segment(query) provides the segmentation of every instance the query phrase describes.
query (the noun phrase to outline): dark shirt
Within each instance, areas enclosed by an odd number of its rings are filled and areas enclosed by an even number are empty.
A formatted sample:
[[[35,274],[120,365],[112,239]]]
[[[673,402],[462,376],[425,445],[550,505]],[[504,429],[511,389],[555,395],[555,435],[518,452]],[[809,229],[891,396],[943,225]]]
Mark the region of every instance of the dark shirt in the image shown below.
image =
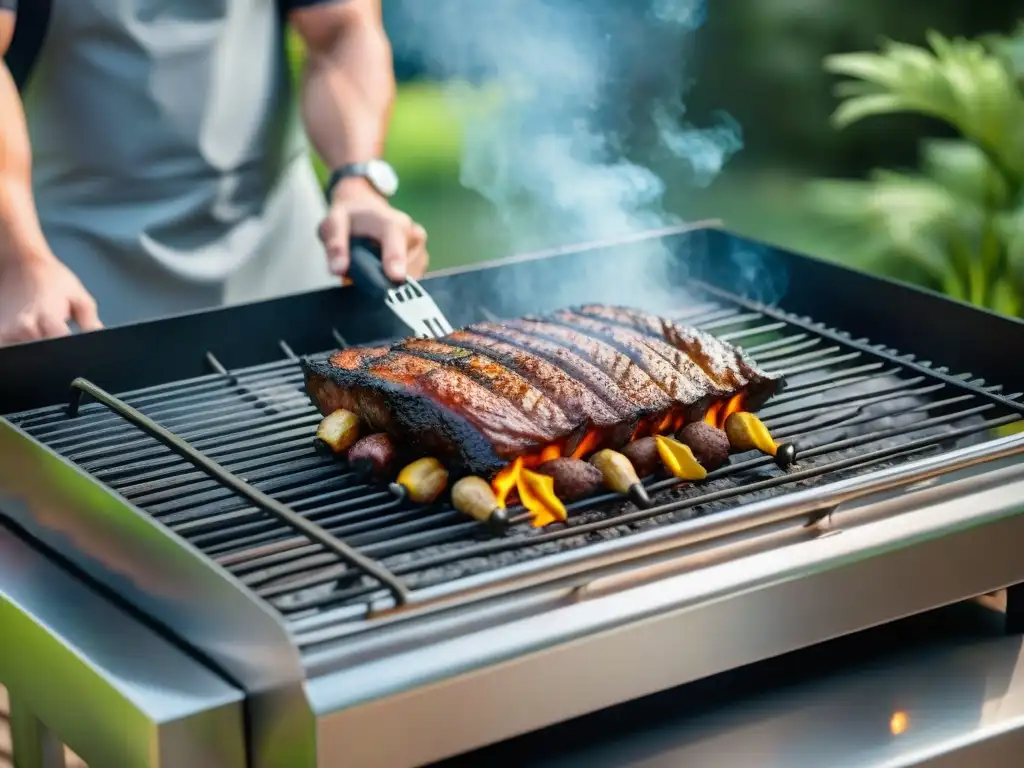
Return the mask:
[[[18,16],[14,37],[5,59],[19,90],[23,89],[39,54],[49,23],[51,0],[35,0],[25,4]],[[347,0],[276,0],[281,14],[285,15],[295,10],[324,4],[345,2]],[[18,0],[0,0],[0,10],[18,11]]]

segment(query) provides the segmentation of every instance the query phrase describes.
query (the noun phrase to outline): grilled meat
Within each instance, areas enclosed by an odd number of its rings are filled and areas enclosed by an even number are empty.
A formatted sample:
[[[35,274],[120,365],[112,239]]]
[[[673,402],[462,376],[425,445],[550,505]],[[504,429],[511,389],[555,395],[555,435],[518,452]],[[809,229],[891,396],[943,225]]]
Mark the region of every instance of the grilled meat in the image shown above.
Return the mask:
[[[761,372],[740,350],[705,333],[638,310],[592,305],[539,317],[473,325],[437,340],[407,339],[388,347],[349,348],[324,359],[304,361],[307,391],[325,415],[341,408],[357,413],[369,432],[385,432],[410,455],[436,456],[458,474],[469,473],[489,477],[516,458],[534,456],[550,446],[559,445],[562,455],[570,455],[587,435],[587,450],[623,447],[643,424],[650,428],[700,419],[711,404],[744,393],[746,409],[755,409],[781,388],[782,378]]]

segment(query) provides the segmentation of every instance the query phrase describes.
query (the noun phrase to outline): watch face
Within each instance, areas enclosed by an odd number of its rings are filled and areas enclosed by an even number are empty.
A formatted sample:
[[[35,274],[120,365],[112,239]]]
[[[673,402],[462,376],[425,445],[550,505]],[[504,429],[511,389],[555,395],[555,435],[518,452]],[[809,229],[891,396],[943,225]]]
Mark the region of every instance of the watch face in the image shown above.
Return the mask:
[[[368,179],[379,192],[386,197],[390,197],[395,194],[398,188],[398,177],[394,170],[387,162],[379,160],[373,160],[368,163],[366,170]]]

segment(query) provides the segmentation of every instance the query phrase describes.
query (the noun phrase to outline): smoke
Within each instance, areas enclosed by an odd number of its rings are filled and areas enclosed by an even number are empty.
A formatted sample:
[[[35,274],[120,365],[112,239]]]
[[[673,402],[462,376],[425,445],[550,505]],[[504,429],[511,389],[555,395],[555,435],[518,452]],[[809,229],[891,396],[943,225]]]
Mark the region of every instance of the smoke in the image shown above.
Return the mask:
[[[451,98],[465,126],[461,182],[493,203],[517,252],[548,245],[618,238],[649,229],[683,223],[665,211],[666,182],[651,166],[682,174],[695,186],[708,185],[742,144],[740,127],[725,114],[703,128],[690,123],[683,100],[687,88],[686,61],[694,33],[705,20],[704,0],[395,0],[395,16],[403,44],[428,64],[433,73],[452,83]],[[632,253],[644,257],[645,270],[635,286],[620,284],[630,274],[618,264],[614,275],[592,274],[576,277],[592,285],[617,279],[621,294],[636,289],[648,294],[654,284],[667,284],[659,270],[674,268],[667,253],[642,254],[642,249],[664,249],[660,242],[636,246]],[[466,83],[487,83],[487,89],[467,88]]]

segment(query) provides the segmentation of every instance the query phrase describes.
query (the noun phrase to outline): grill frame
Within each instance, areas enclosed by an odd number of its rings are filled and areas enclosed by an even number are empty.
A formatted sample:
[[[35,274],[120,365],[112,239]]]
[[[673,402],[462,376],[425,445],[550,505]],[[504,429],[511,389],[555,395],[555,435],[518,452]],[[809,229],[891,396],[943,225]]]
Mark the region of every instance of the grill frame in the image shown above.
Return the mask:
[[[348,654],[332,648],[304,658],[287,626],[237,579],[78,468],[7,421],[0,418],[0,452],[20,460],[0,469],[0,508],[21,527],[74,562],[253,693],[250,704],[255,732],[273,731],[274,713],[286,708],[296,714],[291,735],[297,740],[312,726],[316,705],[301,685],[306,678],[326,676],[362,653],[393,651],[426,624],[456,619],[470,609],[509,621],[524,610],[538,613],[573,600],[568,594],[701,538],[705,541],[735,533],[737,525],[750,527],[784,523],[790,529],[820,522],[823,510],[834,504],[835,483],[819,486],[806,496],[803,508],[774,504],[736,510],[733,516],[709,518],[698,535],[682,523],[583,550],[588,556],[533,577],[519,575],[514,594],[503,585],[478,585],[471,605],[443,599],[379,617],[372,624],[353,628]],[[217,372],[236,368],[239,357],[252,366],[297,349],[304,353],[333,346],[320,326],[314,347],[290,339],[284,347],[261,338],[234,356],[215,355],[212,367],[196,323],[215,329],[227,321],[235,330],[248,314],[259,311],[262,327],[281,323],[287,307],[321,307],[329,318],[324,298],[330,291],[63,340],[0,351],[0,367],[54,354],[57,347],[72,351],[32,386],[31,374],[40,375],[42,360],[23,368],[27,376],[0,386],[15,399],[1,401],[39,404],[50,390],[66,396],[69,377],[59,387],[53,380],[75,365],[99,372],[95,379],[113,390],[130,381],[153,385],[161,380],[201,373],[202,359]],[[999,345],[1024,339],[1024,324],[961,307],[907,287],[863,276],[798,256],[766,249],[770,257],[791,265],[790,293],[800,284],[817,284],[818,303],[836,302],[832,316],[849,309],[840,299],[856,281],[883,295],[903,297],[902,307],[927,306],[938,328],[919,344],[902,348],[928,355],[928,349],[943,349],[940,336],[949,321],[943,314],[958,316],[962,335]],[[440,297],[483,280],[500,281],[503,269],[559,270],[595,251],[586,249],[540,259],[518,260],[452,275],[446,290],[428,289]],[[974,371],[1015,391],[1023,379],[1019,362],[1010,360],[1002,376],[992,377],[1000,362],[970,345],[948,345],[946,357],[930,356],[939,365]],[[148,368],[117,377],[117,368],[131,359],[117,348],[118,336],[131,340],[130,349],[155,348],[155,339],[191,328],[188,344],[172,342],[173,353]],[[945,456],[948,470],[969,462],[983,462],[1024,451],[1024,435]],[[701,250],[717,239],[724,248],[761,247],[711,230],[673,235],[683,255]],[[889,476],[886,487],[895,488],[935,476],[935,466],[917,460]],[[115,350],[98,361],[86,362],[99,336]],[[372,322],[348,335],[356,342],[379,337]],[[893,347],[903,331],[873,338]],[[967,358],[985,363],[972,369],[954,365]],[[476,319],[451,312],[454,323]],[[517,310],[498,307],[498,315],[512,315]],[[794,294],[793,307],[806,300]],[[497,603],[511,603],[504,614]],[[538,311],[547,307],[525,307],[522,311]],[[891,306],[879,315],[893,314]]]
[[[871,429],[865,434],[822,443],[804,452],[805,456],[820,456],[823,460],[816,465],[800,467],[781,475],[744,481],[741,475],[771,462],[766,456],[737,461],[711,474],[712,478],[731,476],[738,479],[728,487],[694,494],[675,501],[663,498],[651,508],[628,511],[576,526],[556,529],[536,537],[518,535],[513,531],[505,536],[480,541],[474,546],[466,536],[448,532],[443,518],[436,529],[427,524],[431,516],[463,521],[452,525],[455,530],[479,528],[449,510],[406,509],[396,500],[378,503],[376,496],[387,496],[379,486],[344,483],[345,470],[330,462],[323,468],[300,459],[286,463],[287,454],[281,454],[281,464],[294,466],[294,472],[310,476],[312,484],[327,495],[342,495],[345,499],[336,505],[346,510],[340,517],[354,516],[368,522],[358,525],[387,549],[389,540],[400,533],[374,534],[371,527],[374,516],[382,517],[381,531],[391,530],[383,522],[390,514],[413,518],[416,531],[405,535],[409,542],[401,551],[408,551],[414,562],[402,566],[401,573],[416,573],[445,563],[475,557],[489,557],[499,552],[534,547],[542,540],[565,539],[665,515],[670,512],[701,507],[710,502],[728,499],[741,506],[749,503],[752,492],[770,488],[782,494],[792,493],[799,483],[810,480],[823,484],[837,481],[836,472],[862,469],[887,460],[912,458],[916,452],[936,448],[951,437],[969,435],[1024,418],[1024,404],[1015,399],[1020,393],[1007,397],[999,393],[1000,385],[993,388],[967,377],[954,375],[915,360],[912,356],[901,355],[777,310],[739,299],[706,285],[694,283],[690,287],[700,293],[700,298],[710,298],[720,303],[688,309],[680,322],[689,322],[689,318],[704,318],[697,326],[707,329],[725,329],[722,337],[742,343],[747,338],[757,339],[778,332],[782,338],[748,347],[748,351],[763,350],[770,369],[776,364],[789,373],[831,371],[790,390],[788,394],[799,403],[808,392],[820,391],[825,400],[814,404],[814,410],[824,411],[825,426],[810,426],[811,434],[856,424],[859,416],[867,425],[873,423],[879,416],[861,415],[861,410],[879,399],[892,401],[939,389],[934,400],[923,400],[918,409],[924,411],[923,422],[895,426],[886,430]],[[172,523],[171,532],[189,538],[185,531],[198,526],[209,531],[199,536],[194,546],[201,548],[200,539],[223,538],[236,529],[238,540],[249,540],[243,529],[248,525],[261,526],[259,513],[273,518],[303,538],[297,546],[299,550],[311,549],[310,555],[318,559],[336,557],[336,564],[327,561],[320,566],[300,566],[304,559],[288,551],[276,551],[272,541],[264,545],[258,543],[263,534],[255,534],[255,542],[238,554],[231,552],[218,557],[219,548],[216,544],[204,552],[248,585],[254,596],[271,604],[292,594],[302,603],[297,587],[276,587],[272,582],[265,587],[251,581],[249,575],[273,566],[255,564],[282,555],[284,560],[298,560],[299,578],[304,570],[312,587],[325,586],[353,570],[371,577],[374,583],[345,590],[354,596],[344,604],[331,594],[306,601],[310,610],[322,608],[321,615],[306,617],[294,608],[277,608],[286,626],[303,635],[299,627],[321,627],[311,635],[323,638],[332,634],[324,629],[328,622],[324,614],[337,616],[334,636],[341,637],[352,631],[343,618],[347,612],[349,623],[362,620],[361,595],[365,595],[366,606],[372,609],[366,619],[372,622],[374,613],[390,610],[392,604],[373,597],[380,589],[387,590],[397,608],[442,601],[449,607],[474,599],[470,592],[485,584],[492,587],[500,582],[515,585],[515,578],[506,576],[510,567],[500,567],[479,576],[446,581],[435,588],[409,586],[403,576],[389,569],[383,559],[369,555],[330,532],[326,525],[313,519],[322,506],[309,506],[305,497],[320,498],[316,492],[307,492],[295,497],[294,488],[288,492],[302,508],[301,514],[295,511],[269,489],[265,492],[231,471],[221,462],[237,463],[239,449],[232,451],[230,432],[231,416],[220,416],[209,420],[205,418],[213,404],[222,403],[230,411],[247,407],[246,402],[257,402],[249,416],[245,410],[238,411],[238,423],[250,423],[252,418],[265,419],[267,413],[292,414],[287,400],[277,400],[276,390],[298,375],[297,365],[281,365],[274,369],[280,380],[269,373],[260,379],[254,371],[224,371],[209,382],[212,393],[201,396],[188,381],[172,382],[166,389],[152,388],[136,395],[155,413],[152,419],[121,398],[110,394],[86,379],[72,381],[68,416],[61,420],[59,409],[49,408],[12,416],[16,425],[32,424],[29,434],[56,448],[77,462],[88,472],[101,465],[107,467],[95,476],[102,481],[109,474],[116,478],[119,469],[112,465],[111,442],[123,421],[139,429],[139,436],[148,435],[172,451],[171,462],[176,455],[199,471],[201,478],[193,484],[210,488],[205,492],[192,488],[191,481],[175,486],[173,478],[166,480],[166,469],[154,472],[148,467],[126,477],[122,482],[105,480],[117,494],[136,488],[127,500],[165,524],[177,516],[184,515],[187,519],[181,531]],[[830,389],[845,390],[843,382],[886,381],[890,378],[891,388],[869,393],[845,393],[854,404],[842,409],[843,398],[829,397]],[[579,558],[565,558],[566,552],[535,558],[530,567],[518,570],[536,573],[549,569],[567,560],[584,559],[602,549],[600,544],[585,544]],[[436,541],[443,542],[446,538],[453,543],[465,539],[466,548],[454,554],[426,557],[427,565],[414,566],[417,557],[411,553]],[[219,502],[207,501],[211,509],[203,516],[195,516],[177,497],[188,501],[190,489],[196,496],[194,506],[203,510],[203,494],[217,494],[224,489],[235,492],[228,497],[227,506],[218,511]],[[977,416],[997,405],[1013,413],[956,430],[957,421],[968,415]],[[613,493],[569,504],[573,515],[613,503],[620,498]],[[101,419],[91,424],[75,425],[85,397],[94,399],[110,412],[92,410],[89,416]],[[678,481],[648,479],[646,483],[652,494],[678,486]],[[944,424],[951,431],[935,436],[919,434],[926,424]],[[866,455],[831,457],[839,448],[865,446]],[[203,437],[195,446],[160,423],[164,419],[177,430]],[[792,415],[788,420],[785,414],[779,418],[786,440],[795,428]],[[149,448],[139,449],[154,466],[160,466],[164,458]],[[890,445],[878,445],[879,439],[887,435],[901,437],[906,433],[908,440]],[[827,414],[834,409],[852,415],[832,424],[827,423]],[[203,442],[216,444],[217,461],[197,446]],[[291,477],[270,465],[270,475],[279,483]],[[93,436],[108,446],[84,451]],[[125,432],[125,449],[143,442]],[[253,469],[254,476],[268,472],[266,459],[256,460],[261,469]],[[234,498],[248,500],[247,506],[232,512]],[[189,424],[187,414],[196,411],[200,419],[195,425]],[[307,419],[295,411],[285,424]],[[274,447],[270,445],[258,452],[268,457],[274,455]],[[337,570],[338,576],[323,575],[319,567]],[[286,344],[281,344],[288,360],[294,359],[294,355]],[[959,401],[969,401],[951,413],[944,413]],[[208,424],[226,421],[230,424],[226,430]],[[213,355],[208,355],[217,370],[224,368]],[[160,507],[168,506],[181,512],[160,513]],[[475,587],[460,589],[459,584],[469,581]],[[154,491],[166,482],[172,486],[165,490]],[[318,480],[313,476],[326,473],[328,480]],[[305,402],[305,397],[296,393],[291,398]],[[134,457],[130,466],[146,463]],[[113,415],[113,421],[102,421],[107,415]],[[312,431],[311,426],[304,430],[295,429],[291,432]],[[255,451],[245,449],[242,454],[247,455]],[[179,471],[191,471],[184,464]],[[811,351],[800,354],[809,344]],[[66,434],[78,432],[77,439]],[[915,379],[907,379],[911,374],[919,374]],[[230,399],[234,390],[238,400]],[[935,416],[932,410],[938,410],[942,415]],[[790,335],[794,331],[803,331],[798,335]],[[235,513],[239,521],[230,520]],[[169,499],[162,503],[156,497]],[[768,418],[769,426],[776,420]]]

